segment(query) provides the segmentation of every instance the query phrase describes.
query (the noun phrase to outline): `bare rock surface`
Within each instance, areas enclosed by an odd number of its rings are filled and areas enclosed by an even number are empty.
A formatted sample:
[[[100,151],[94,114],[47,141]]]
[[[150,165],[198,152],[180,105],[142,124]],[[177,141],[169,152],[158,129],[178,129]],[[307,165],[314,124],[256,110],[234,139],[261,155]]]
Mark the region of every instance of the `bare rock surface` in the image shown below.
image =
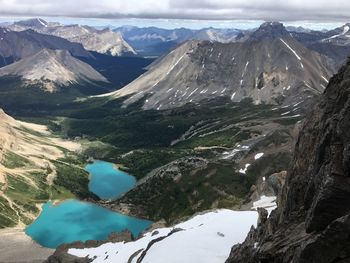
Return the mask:
[[[261,215],[260,224],[256,229],[252,228],[244,243],[233,247],[230,256],[226,262],[257,262],[279,262],[283,263],[310,262],[321,263],[350,262],[350,136],[349,132],[350,124],[350,61],[331,80],[320,101],[313,111],[308,116],[302,128],[295,148],[293,164],[288,174],[284,188],[280,194],[278,208],[274,210],[268,219]]]

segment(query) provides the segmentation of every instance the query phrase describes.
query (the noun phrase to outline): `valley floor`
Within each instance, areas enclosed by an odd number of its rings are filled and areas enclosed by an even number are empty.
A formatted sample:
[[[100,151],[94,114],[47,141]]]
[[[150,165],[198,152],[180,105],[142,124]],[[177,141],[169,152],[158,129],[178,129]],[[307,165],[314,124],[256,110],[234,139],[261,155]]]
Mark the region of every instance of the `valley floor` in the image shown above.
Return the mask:
[[[42,262],[50,256],[54,251],[54,249],[43,248],[32,240],[31,238],[24,233],[24,229],[18,228],[9,228],[5,229],[0,229],[0,263],[37,263]]]

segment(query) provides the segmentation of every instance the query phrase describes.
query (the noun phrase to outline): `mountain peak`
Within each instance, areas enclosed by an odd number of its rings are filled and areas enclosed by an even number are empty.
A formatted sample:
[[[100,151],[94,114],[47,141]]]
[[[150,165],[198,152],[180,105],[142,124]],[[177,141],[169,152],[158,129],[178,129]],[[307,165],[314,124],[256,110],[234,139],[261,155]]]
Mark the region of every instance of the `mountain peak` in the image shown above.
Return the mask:
[[[33,55],[22,59],[17,62],[1,68],[0,71],[0,76],[18,76],[27,81],[40,81],[44,80],[47,85],[43,88],[51,92],[55,91],[55,85],[64,86],[68,86],[72,84],[78,83],[81,81],[107,82],[109,81],[89,65],[75,58],[66,50],[51,50],[46,48]]]
[[[46,27],[48,26],[48,22],[40,18],[31,18],[33,19],[29,19],[16,22],[15,24],[28,27]]]
[[[271,39],[278,38],[282,38],[290,35],[289,34],[289,33],[282,23],[278,22],[266,22],[262,24],[261,24],[259,28],[255,31],[252,34],[249,39],[254,41],[259,40]]]

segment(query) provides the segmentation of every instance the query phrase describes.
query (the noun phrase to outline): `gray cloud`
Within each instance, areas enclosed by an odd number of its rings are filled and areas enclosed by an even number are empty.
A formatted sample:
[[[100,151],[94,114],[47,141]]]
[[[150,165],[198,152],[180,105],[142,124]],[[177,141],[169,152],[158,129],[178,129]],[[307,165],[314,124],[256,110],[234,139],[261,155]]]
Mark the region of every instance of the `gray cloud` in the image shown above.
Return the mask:
[[[217,20],[270,20],[293,21],[307,20],[312,21],[341,21],[350,20],[350,0],[335,0],[331,1],[327,0],[287,0],[283,1],[279,0],[183,0],[78,0],[61,0],[57,1],[45,0],[0,0],[0,15],[23,16],[64,16],[86,18],[162,18]]]

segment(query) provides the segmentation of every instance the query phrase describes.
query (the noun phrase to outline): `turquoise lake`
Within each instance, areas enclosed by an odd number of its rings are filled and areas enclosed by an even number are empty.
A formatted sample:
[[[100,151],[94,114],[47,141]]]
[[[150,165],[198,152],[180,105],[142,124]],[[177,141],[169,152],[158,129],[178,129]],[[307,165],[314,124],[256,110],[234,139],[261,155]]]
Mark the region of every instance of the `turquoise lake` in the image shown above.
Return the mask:
[[[54,248],[63,243],[69,243],[75,241],[100,240],[106,239],[111,232],[120,232],[126,229],[133,233],[134,236],[138,236],[141,232],[150,226],[152,222],[116,213],[102,207],[90,203],[73,200],[68,200],[54,206],[50,201],[43,206],[43,210],[39,217],[30,225],[26,228],[26,234],[32,237],[36,242],[45,247]]]
[[[114,199],[120,197],[121,195],[134,187],[136,183],[136,179],[132,176],[128,174],[117,169],[112,163],[101,161],[95,161],[91,164],[88,164],[85,168],[90,174],[89,190],[98,196],[102,199]]]
[[[153,222],[131,217],[112,211],[91,203],[74,200],[67,200],[56,205],[51,202],[44,204],[40,216],[30,225],[26,229],[26,234],[42,246],[51,248],[55,248],[61,244],[77,241],[98,240],[104,240],[113,232],[120,232],[127,229],[136,237],[143,231],[149,227]],[[86,170],[90,173],[90,179],[89,190],[97,195],[102,199],[114,199],[118,197],[135,186],[136,181],[134,177],[115,168],[113,164],[101,161],[96,161],[86,166]]]

